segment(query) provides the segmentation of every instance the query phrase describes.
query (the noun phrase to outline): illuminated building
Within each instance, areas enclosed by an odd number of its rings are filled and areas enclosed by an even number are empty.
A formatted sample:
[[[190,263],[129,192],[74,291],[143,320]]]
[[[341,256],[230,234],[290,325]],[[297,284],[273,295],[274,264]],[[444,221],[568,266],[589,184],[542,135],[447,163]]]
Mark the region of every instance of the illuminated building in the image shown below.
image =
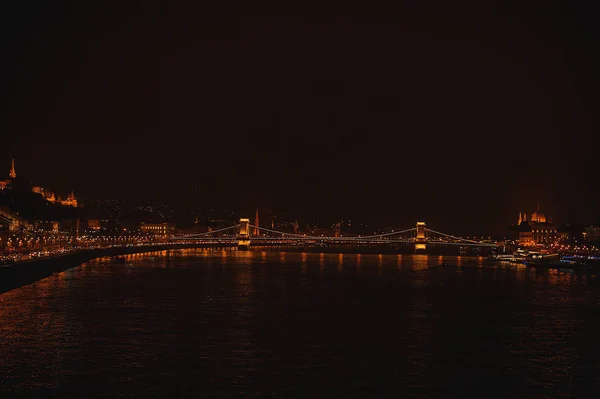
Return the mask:
[[[174,234],[175,230],[175,226],[171,224],[167,223],[146,223],[142,222],[140,225],[140,232],[144,233],[163,236],[169,236]]]
[[[91,219],[87,221],[87,228],[91,230],[100,230],[101,228],[101,221],[97,219]]]
[[[8,226],[9,230],[12,232],[17,232],[22,228],[29,229],[32,227],[29,223],[17,214],[13,212],[9,209],[3,206],[0,206],[0,225],[4,225]]]
[[[32,187],[32,192],[42,195],[45,200],[52,203],[56,203],[61,205],[66,206],[78,207],[78,203],[73,191],[66,197],[68,198],[63,200],[59,195],[58,199],[53,192],[44,190],[44,188],[37,186]]]
[[[78,203],[73,191],[66,197],[68,198],[64,200],[59,197],[57,198],[53,192],[46,190],[40,186],[31,186],[31,190],[33,193],[41,195],[44,199],[52,203],[56,203],[64,206],[79,207]],[[11,167],[9,173],[9,179],[5,180],[0,180],[0,191],[8,188],[13,188],[13,180],[15,180],[17,175],[16,172],[14,158],[11,162]]]
[[[599,242],[600,240],[600,227],[591,225],[593,226],[587,226],[582,233],[583,237],[584,240],[588,242]]]
[[[14,159],[13,157],[11,164],[11,168],[9,174],[10,179],[15,179],[16,177],[16,172],[14,164]]]
[[[73,192],[74,191],[71,191],[66,200],[61,200],[59,196],[59,198],[57,202],[64,206],[70,206],[77,207],[77,200]]]
[[[59,221],[58,221],[37,220],[36,222],[35,220],[35,229],[39,231],[58,233],[60,229],[60,225]]]
[[[516,233],[519,244],[523,245],[548,244],[556,241],[558,237],[557,226],[552,223],[550,219],[540,211],[539,204],[536,210],[528,219],[527,213],[519,213],[517,225],[513,229]]]
[[[32,192],[41,195],[43,198],[52,203],[56,203],[56,198],[53,192],[44,190],[44,187],[34,186],[32,188]]]
[[[14,157],[11,162],[11,168],[9,172],[9,179],[0,181],[0,190],[3,190],[12,186],[12,182],[16,177],[16,172],[14,164]]]

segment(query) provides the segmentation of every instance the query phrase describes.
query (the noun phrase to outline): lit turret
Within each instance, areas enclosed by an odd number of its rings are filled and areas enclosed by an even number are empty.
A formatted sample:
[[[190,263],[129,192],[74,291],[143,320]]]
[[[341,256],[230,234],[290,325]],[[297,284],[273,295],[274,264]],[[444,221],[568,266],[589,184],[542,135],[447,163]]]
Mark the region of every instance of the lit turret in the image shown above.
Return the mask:
[[[254,236],[258,236],[260,235],[259,226],[259,220],[258,209],[256,209],[254,225],[255,225],[253,233],[254,233]]]
[[[77,200],[74,194],[73,190],[72,189],[70,196],[69,195],[68,199],[71,203],[71,206],[76,207],[78,206]]]
[[[75,196],[73,191],[70,191],[72,192],[68,195],[66,200],[61,200],[59,196],[59,198],[58,202],[65,206],[70,206],[77,207],[77,200]]]
[[[539,203],[538,203],[536,211],[532,214],[531,219],[532,222],[543,223],[547,222],[546,221],[546,217],[540,210],[540,208]]]
[[[14,159],[13,157],[11,165],[11,169],[9,173],[9,177],[12,179],[15,179],[16,177],[16,172],[14,164]]]

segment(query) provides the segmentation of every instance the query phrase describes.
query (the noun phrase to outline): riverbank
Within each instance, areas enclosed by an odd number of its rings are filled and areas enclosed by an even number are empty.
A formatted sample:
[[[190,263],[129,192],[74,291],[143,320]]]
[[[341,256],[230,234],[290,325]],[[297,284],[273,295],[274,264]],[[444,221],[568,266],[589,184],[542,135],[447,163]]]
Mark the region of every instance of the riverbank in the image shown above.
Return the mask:
[[[130,254],[177,249],[191,248],[216,247],[224,247],[224,244],[215,245],[213,244],[155,244],[153,245],[97,248],[85,250],[69,252],[62,254],[49,257],[33,259],[0,266],[0,294],[31,283],[77,266],[84,262],[97,258],[108,256],[114,256]]]

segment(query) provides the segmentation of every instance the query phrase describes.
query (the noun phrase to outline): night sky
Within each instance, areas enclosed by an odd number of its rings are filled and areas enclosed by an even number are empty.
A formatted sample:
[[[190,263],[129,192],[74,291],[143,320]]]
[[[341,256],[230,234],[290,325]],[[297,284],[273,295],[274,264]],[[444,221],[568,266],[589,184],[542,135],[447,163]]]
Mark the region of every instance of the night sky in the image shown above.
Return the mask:
[[[16,1],[3,10],[2,91],[0,161],[8,173],[11,157],[16,157],[18,175],[54,190],[99,198],[148,199],[202,207],[228,208],[248,212],[257,207],[333,217],[350,217],[383,225],[412,226],[416,220],[427,220],[429,227],[460,233],[498,231],[515,222],[519,211],[533,212],[537,203],[557,222],[593,223],[598,221],[600,197],[596,143],[600,61],[595,11],[575,1],[482,1],[454,2],[396,1],[383,5],[372,2],[301,2],[296,4],[220,1]]]

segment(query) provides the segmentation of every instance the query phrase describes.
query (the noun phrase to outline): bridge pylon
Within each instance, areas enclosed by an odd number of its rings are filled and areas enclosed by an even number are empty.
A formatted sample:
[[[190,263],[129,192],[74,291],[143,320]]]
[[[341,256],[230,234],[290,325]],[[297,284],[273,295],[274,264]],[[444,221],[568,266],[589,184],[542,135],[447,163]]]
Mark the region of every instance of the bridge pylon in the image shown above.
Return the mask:
[[[239,223],[238,240],[238,250],[248,250],[250,247],[250,237],[249,218],[241,218]]]
[[[425,234],[425,222],[417,222],[416,227],[415,249],[416,252],[421,252],[426,250],[426,246],[427,240]]]

